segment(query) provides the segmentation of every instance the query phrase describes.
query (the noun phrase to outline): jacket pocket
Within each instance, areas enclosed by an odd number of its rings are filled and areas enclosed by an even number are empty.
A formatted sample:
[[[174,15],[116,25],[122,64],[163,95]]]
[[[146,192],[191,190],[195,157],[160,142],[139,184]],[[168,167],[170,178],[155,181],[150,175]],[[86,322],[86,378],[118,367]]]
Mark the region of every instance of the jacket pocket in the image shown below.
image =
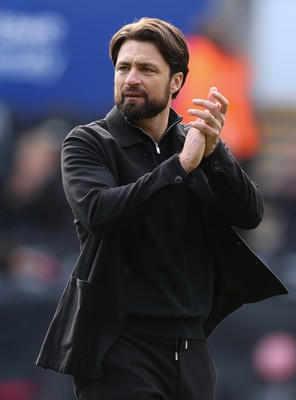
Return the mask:
[[[62,305],[57,309],[56,322],[56,339],[60,346],[62,351],[78,357],[85,356],[94,349],[94,341],[97,335],[99,322],[100,310],[102,307],[101,290],[100,286],[74,277],[72,275],[61,299]]]
[[[37,364],[45,368],[49,368],[67,374],[89,376],[88,369],[93,368],[91,373],[97,376],[101,375],[101,371],[100,362],[97,362],[96,347],[101,311],[103,307],[101,290],[101,286],[71,276],[65,288],[45,338],[37,360]]]

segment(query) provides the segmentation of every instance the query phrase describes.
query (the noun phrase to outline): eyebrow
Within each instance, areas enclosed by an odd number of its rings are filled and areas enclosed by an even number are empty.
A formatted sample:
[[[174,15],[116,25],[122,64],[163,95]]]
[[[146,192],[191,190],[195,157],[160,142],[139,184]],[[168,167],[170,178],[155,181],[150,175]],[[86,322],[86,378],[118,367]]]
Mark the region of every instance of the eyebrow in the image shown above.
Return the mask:
[[[142,67],[150,67],[156,69],[158,69],[158,67],[155,63],[147,62],[149,61],[145,62],[141,62],[141,61],[139,62],[135,62],[136,65]],[[123,61],[118,61],[116,65],[118,66],[119,65],[129,65],[133,64],[131,62],[122,60]]]

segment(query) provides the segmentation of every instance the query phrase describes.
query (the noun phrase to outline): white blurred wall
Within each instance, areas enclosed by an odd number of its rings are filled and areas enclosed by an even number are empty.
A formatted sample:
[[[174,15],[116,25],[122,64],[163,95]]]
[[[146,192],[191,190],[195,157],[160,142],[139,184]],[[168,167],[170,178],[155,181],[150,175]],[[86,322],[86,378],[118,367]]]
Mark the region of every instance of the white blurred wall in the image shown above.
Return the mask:
[[[295,42],[296,34],[296,0],[251,0],[250,5],[249,45],[254,69],[254,75],[253,91],[255,100],[261,106],[281,108],[282,107],[292,108],[296,107],[296,46]]]

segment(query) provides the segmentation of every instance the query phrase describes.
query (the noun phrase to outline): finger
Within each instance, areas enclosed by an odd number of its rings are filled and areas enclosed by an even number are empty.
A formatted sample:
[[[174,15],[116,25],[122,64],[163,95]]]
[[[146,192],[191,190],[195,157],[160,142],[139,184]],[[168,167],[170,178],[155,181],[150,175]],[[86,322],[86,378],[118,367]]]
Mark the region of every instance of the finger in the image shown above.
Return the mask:
[[[193,99],[192,102],[195,106],[201,107],[205,109],[209,112],[214,115],[214,117],[218,118],[220,113],[225,115],[228,107],[228,100],[222,95],[218,92],[213,91],[211,95],[215,97],[216,102],[212,102],[208,100],[200,99]],[[192,110],[188,110],[188,112],[190,111]]]
[[[209,113],[213,115],[216,118],[218,118],[221,112],[220,109],[220,103],[216,102],[214,103],[208,100],[200,99],[195,99],[192,101],[194,105],[199,107],[203,109],[204,110],[196,109],[189,109],[188,112],[191,115],[195,115],[200,117],[204,119],[209,119]]]
[[[213,94],[214,92],[218,92],[217,88],[215,87],[211,87],[208,94],[208,99],[207,97],[208,101],[209,101],[213,103],[217,102],[216,101],[216,99]]]
[[[216,121],[215,117],[211,114],[210,113],[209,119],[208,117],[207,121],[205,121],[207,125],[210,125],[208,126],[213,127],[215,125]]]
[[[190,123],[188,124],[203,132],[212,132],[212,131],[217,129],[218,127],[217,119],[215,117],[208,113],[208,116],[204,118],[197,118],[196,120],[188,122]]]
[[[201,122],[206,124],[212,127],[215,125],[216,119],[214,115],[207,110],[208,111],[202,111],[194,109],[190,109],[189,112],[190,115],[195,116],[198,120],[198,122]]]
[[[227,109],[229,104],[228,100],[220,93],[217,91],[212,91],[211,94],[211,96],[218,100],[218,103],[216,103],[219,109],[222,114],[226,114]]]

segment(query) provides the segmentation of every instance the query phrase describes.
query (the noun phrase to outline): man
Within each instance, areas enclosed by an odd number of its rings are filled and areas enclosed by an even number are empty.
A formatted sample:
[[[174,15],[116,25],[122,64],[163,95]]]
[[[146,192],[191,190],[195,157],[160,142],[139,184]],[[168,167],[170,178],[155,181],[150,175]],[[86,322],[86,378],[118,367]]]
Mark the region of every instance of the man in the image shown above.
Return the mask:
[[[80,400],[175,400],[210,400],[214,399],[215,371],[206,349],[206,339],[217,323],[232,311],[247,302],[255,302],[274,295],[287,293],[285,287],[248,248],[230,226],[246,229],[255,228],[262,220],[263,206],[262,197],[258,188],[241,169],[219,138],[229,103],[215,87],[210,88],[207,100],[195,99],[189,113],[192,117],[191,124],[183,125],[181,119],[170,107],[172,98],[176,97],[186,79],[189,56],[184,35],[174,26],[158,19],[144,18],[120,29],[110,41],[110,55],[115,67],[114,96],[116,105],[104,119],[74,129],[65,140],[63,148],[63,181],[66,195],[73,211],[81,248],[80,256],[53,319],[37,362],[41,366],[73,375],[76,397]]]

